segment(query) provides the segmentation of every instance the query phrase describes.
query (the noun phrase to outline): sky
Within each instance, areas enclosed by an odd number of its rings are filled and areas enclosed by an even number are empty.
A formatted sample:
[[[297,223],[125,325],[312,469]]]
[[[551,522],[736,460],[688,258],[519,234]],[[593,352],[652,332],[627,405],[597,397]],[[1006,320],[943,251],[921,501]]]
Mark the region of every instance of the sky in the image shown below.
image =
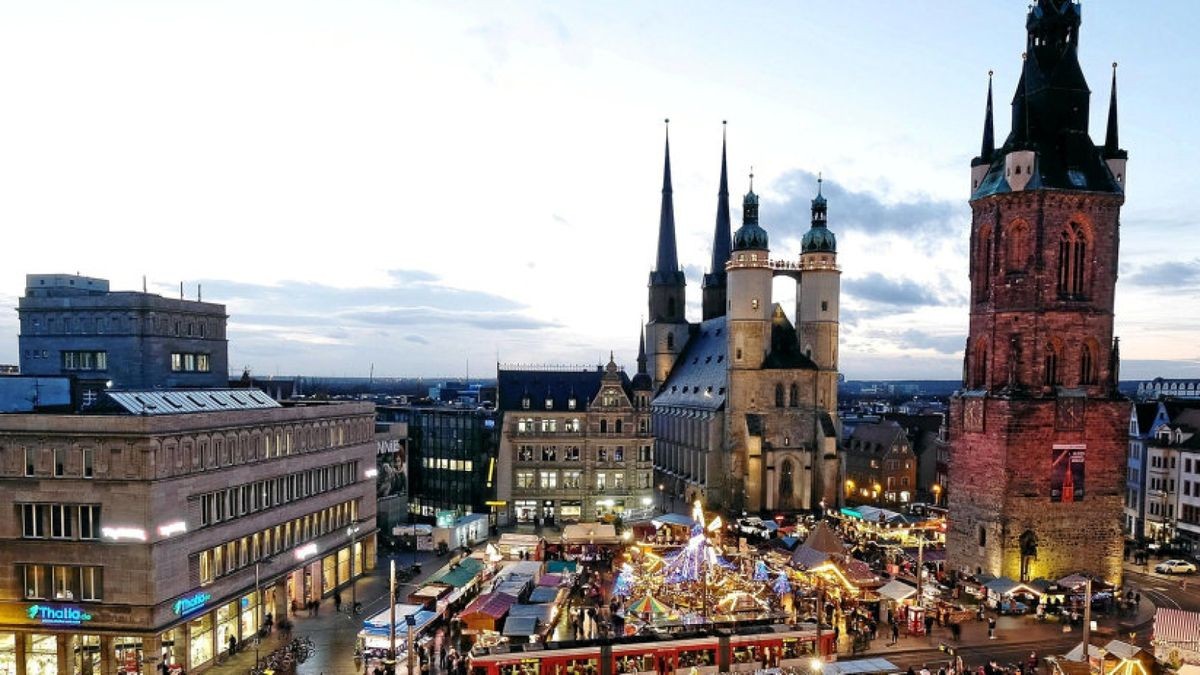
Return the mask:
[[[0,220],[3,224],[0,309],[15,308],[27,273],[74,272],[110,279],[114,289],[140,289],[197,297],[227,305],[231,369],[264,375],[489,376],[497,364],[597,364],[613,352],[632,369],[658,227],[664,119],[669,117],[679,257],[688,277],[689,318],[699,320],[700,280],[711,254],[723,119],[727,121],[734,227],[752,166],[774,257],[795,259],[820,172],[843,271],[841,370],[849,379],[958,378],[966,329],[969,161],[979,150],[988,70],[995,70],[997,137],[1008,134],[1008,106],[1021,64],[1026,3],[1013,1],[630,2],[132,1],[0,1]],[[1116,312],[1126,378],[1200,375],[1200,237],[1195,236],[1193,152],[1200,144],[1194,69],[1200,48],[1188,27],[1200,23],[1200,4],[1184,0],[1143,3],[1090,0],[1084,4],[1080,58],[1092,89],[1092,139],[1102,141],[1112,61],[1118,62],[1122,146],[1130,152]],[[17,313],[0,310],[0,363],[17,363]],[[774,296],[791,314],[795,287],[778,280]]]

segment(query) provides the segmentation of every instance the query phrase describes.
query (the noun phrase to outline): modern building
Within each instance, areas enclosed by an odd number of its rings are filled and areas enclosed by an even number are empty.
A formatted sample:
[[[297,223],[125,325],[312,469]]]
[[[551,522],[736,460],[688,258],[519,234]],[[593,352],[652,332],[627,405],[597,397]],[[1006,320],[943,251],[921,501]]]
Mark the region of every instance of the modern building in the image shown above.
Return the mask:
[[[68,274],[27,274],[25,292],[18,302],[20,367],[23,374],[37,376],[72,376],[82,385],[84,405],[94,403],[104,388],[121,389],[192,388],[224,388],[228,386],[228,366],[225,305],[170,298],[145,292],[111,291],[107,280]]]
[[[16,675],[134,672],[153,675],[161,661],[196,673],[210,666],[232,638],[240,642],[252,637],[269,613],[277,619],[286,616],[288,606],[327,594],[375,565],[375,480],[365,474],[376,467],[374,407],[366,403],[283,407],[259,391],[215,390],[107,392],[99,406],[106,414],[0,414],[0,489],[8,514],[0,519],[0,671]]]
[[[803,237],[797,259],[771,259],[767,232],[759,224],[759,197],[750,188],[743,200],[743,224],[731,238],[727,172],[724,142],[710,273],[704,275],[701,323],[687,321],[685,278],[677,258],[669,147],[667,142],[656,263],[649,279],[649,321],[645,327],[652,383],[656,392],[652,405],[652,433],[656,440],[657,480],[668,493],[691,501],[702,497],[711,508],[760,513],[799,511],[833,504],[838,492],[837,424],[836,420],[840,271],[837,265],[836,239],[827,226],[827,201],[820,191],[812,203],[812,227]],[[795,324],[772,298],[772,284],[779,275],[796,280]]]
[[[1075,572],[1089,573],[1111,584],[1121,583],[1123,550],[1122,526],[1130,402],[1118,391],[1119,351],[1113,336],[1113,305],[1118,262],[1119,217],[1125,194],[1127,155],[1118,142],[1115,70],[1105,143],[1094,145],[1088,134],[1090,92],[1078,60],[1081,8],[1076,0],[1037,0],[1028,8],[1026,56],[1012,107],[1012,128],[1002,148],[994,148],[990,82],[981,151],[971,168],[970,313],[963,386],[950,400],[951,465],[947,557],[952,570],[1018,579],[1059,578]]]
[[[656,506],[653,470],[654,441],[650,429],[651,382],[646,370],[645,342],[641,344],[638,375],[631,379],[611,358],[607,366],[587,369],[559,368],[522,369],[501,367],[498,372],[499,409],[503,416],[497,477],[497,500],[503,503],[508,522],[542,524],[588,522],[611,516],[630,518],[650,515]]]
[[[917,490],[918,462],[905,429],[895,421],[888,421],[857,425],[844,444],[845,477],[843,482],[844,500],[849,503],[889,505],[899,507],[914,502]]]
[[[379,422],[406,424],[409,498],[409,514],[420,522],[433,523],[441,513],[450,512],[455,516],[484,513],[491,514],[489,525],[496,525],[496,505],[497,457],[500,433],[497,415],[494,411],[446,406],[377,406],[377,413]]]

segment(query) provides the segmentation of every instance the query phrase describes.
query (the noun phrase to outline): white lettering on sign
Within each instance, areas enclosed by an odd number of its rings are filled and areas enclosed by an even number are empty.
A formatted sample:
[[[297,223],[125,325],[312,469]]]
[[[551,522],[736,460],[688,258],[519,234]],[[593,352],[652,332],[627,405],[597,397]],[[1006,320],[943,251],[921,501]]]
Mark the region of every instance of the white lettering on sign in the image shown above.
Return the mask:
[[[387,440],[381,440],[377,441],[377,454],[394,454],[400,452],[401,448],[400,441],[397,439],[389,439]]]

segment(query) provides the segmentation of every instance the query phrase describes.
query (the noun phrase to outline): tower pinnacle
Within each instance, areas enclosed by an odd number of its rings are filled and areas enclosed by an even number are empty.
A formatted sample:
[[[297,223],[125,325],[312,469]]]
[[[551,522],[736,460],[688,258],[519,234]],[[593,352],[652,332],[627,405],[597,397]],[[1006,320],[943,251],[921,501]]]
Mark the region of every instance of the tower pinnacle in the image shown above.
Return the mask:
[[[1119,145],[1118,126],[1117,87],[1116,73],[1118,64],[1113,61],[1112,68],[1112,80],[1104,152],[1106,158],[1112,158],[1120,156],[1122,152]]]
[[[676,243],[669,143],[669,119],[665,119],[665,146],[664,167],[658,243],[655,272],[665,277],[679,272]]]
[[[993,70],[988,70],[988,84],[981,152],[979,157],[980,163],[990,164],[993,158],[995,151],[993,113],[993,101],[992,84]]]

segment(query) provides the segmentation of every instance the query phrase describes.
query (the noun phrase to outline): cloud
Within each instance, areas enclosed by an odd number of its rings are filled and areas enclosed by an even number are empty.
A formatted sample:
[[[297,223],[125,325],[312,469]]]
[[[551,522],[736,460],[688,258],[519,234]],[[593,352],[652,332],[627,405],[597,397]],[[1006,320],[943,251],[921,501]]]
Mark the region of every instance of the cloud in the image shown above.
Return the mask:
[[[909,279],[889,279],[876,271],[864,277],[845,280],[843,284],[843,291],[860,300],[903,308],[944,304],[935,292]]]
[[[406,341],[418,344],[427,345],[429,344],[429,340],[419,335],[408,335],[403,338]]]
[[[916,349],[928,349],[944,354],[953,354],[963,351],[966,341],[966,334],[938,334],[916,329],[908,329],[895,336],[897,344],[903,348]]]
[[[822,193],[828,200],[830,226],[836,233],[856,230],[871,234],[895,233],[919,238],[944,237],[969,220],[969,211],[959,202],[922,197],[888,204],[870,192],[848,190],[835,181],[827,179],[822,182]],[[763,221],[773,237],[802,236],[811,226],[811,201],[816,194],[817,176],[805,170],[793,170],[782,175],[770,188],[778,197],[764,196],[761,207]]]
[[[1129,277],[1129,283],[1139,286],[1177,288],[1200,286],[1200,259],[1194,259],[1186,262],[1172,261],[1141,265]]]

